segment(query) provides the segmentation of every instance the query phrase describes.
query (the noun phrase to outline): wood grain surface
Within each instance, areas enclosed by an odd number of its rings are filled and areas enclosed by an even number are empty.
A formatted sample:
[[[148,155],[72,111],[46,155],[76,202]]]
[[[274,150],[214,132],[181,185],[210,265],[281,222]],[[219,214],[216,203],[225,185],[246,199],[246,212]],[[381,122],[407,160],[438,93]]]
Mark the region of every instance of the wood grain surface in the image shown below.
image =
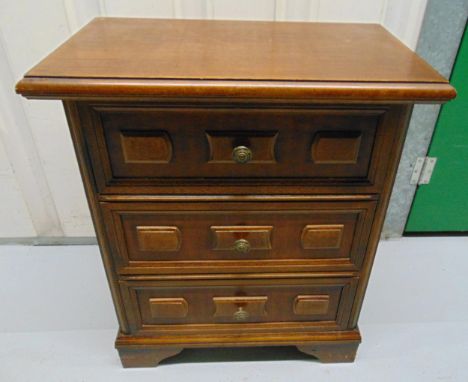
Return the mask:
[[[109,18],[98,18],[93,21],[35,67],[28,72],[26,76],[37,77],[111,78],[132,79],[203,79],[335,81],[392,82],[448,82],[426,63],[378,24],[315,23],[184,20]]]

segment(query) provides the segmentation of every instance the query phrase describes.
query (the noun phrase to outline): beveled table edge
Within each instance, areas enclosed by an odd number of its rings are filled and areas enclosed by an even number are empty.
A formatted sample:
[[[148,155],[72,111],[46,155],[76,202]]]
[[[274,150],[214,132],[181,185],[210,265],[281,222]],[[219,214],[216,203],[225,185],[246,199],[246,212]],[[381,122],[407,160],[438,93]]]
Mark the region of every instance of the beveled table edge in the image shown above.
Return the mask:
[[[456,90],[447,82],[417,82],[407,83],[385,82],[314,82],[292,81],[255,81],[221,80],[132,79],[86,78],[34,77],[26,76],[16,84],[16,92],[28,98],[37,99],[73,99],[78,100],[87,99],[114,98],[118,100],[133,99],[146,99],[189,98],[218,98],[241,99],[246,98],[284,100],[305,100],[341,102],[387,102],[410,103],[439,103],[447,101],[456,96]]]

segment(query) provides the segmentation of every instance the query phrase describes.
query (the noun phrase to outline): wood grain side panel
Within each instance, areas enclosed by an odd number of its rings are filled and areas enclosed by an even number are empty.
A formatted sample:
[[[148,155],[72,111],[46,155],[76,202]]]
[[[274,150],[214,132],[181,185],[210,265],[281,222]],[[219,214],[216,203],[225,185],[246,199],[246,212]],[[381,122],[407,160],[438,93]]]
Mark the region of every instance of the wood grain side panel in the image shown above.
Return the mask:
[[[106,222],[98,201],[97,190],[89,153],[83,134],[83,121],[79,106],[76,102],[68,101],[64,101],[63,104],[74,146],[75,152],[83,182],[87,200],[89,206],[94,227],[96,231],[98,243],[113,301],[121,332],[125,333],[129,332],[128,315],[123,302],[124,298],[120,289],[117,272],[115,265],[115,259],[111,254],[109,239]]]
[[[381,233],[386,213],[397,171],[410,118],[413,107],[412,105],[403,105],[398,108],[398,113],[394,113],[389,122],[395,126],[396,133],[392,140],[388,142],[391,148],[389,168],[385,175],[384,185],[377,208],[376,213],[368,243],[367,252],[362,265],[361,277],[358,286],[356,295],[353,304],[349,327],[356,327],[361,309],[364,297],[378,245],[381,237]]]

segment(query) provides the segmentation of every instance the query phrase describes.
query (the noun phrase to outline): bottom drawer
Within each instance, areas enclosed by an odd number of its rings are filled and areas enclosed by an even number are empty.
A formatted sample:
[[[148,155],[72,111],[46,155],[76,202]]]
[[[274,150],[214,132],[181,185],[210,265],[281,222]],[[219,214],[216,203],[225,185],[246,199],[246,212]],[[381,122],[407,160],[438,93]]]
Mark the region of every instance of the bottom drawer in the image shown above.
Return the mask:
[[[214,327],[221,328],[235,327],[245,329],[251,324],[252,329],[258,329],[261,324],[271,326],[289,323],[301,323],[301,326],[340,329],[346,328],[358,278],[321,278],[293,279],[286,279],[222,280],[185,281],[143,281],[139,280],[121,281],[126,310],[132,332],[152,330],[166,330],[170,327],[177,330],[194,329],[202,324],[204,328]]]

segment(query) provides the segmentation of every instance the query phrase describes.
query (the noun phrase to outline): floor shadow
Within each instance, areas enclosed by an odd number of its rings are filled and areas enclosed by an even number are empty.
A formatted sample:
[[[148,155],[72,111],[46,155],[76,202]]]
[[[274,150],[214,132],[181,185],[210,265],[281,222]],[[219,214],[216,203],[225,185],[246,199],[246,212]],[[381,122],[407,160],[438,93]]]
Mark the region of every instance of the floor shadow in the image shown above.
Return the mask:
[[[191,363],[223,362],[274,361],[297,360],[315,360],[314,358],[299,351],[294,346],[281,346],[279,347],[260,347],[238,348],[224,348],[202,349],[185,349],[178,355],[167,359],[161,362],[161,365],[168,364]]]

